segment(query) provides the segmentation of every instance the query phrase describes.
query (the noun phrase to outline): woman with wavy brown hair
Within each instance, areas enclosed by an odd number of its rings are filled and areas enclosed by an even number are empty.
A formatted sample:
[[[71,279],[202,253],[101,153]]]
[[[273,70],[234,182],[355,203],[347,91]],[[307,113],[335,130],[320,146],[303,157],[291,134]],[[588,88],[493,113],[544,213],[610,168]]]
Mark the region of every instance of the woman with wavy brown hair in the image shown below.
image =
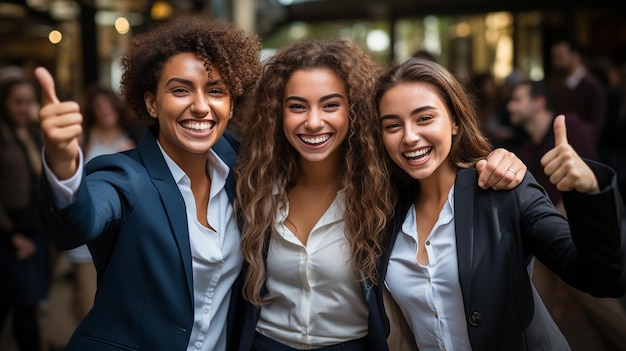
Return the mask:
[[[243,142],[237,169],[237,198],[245,224],[242,230],[242,251],[248,266],[243,295],[260,309],[259,321],[250,327],[256,328],[255,349],[291,349],[321,347],[338,344],[353,345],[359,350],[368,344],[368,307],[359,282],[374,281],[377,256],[383,251],[378,238],[391,211],[386,169],[382,162],[373,97],[375,80],[381,68],[354,43],[346,40],[328,40],[312,39],[288,45],[267,61],[257,86],[254,103],[256,108],[244,125]],[[249,349],[244,342],[241,349]]]
[[[476,187],[477,172],[473,165],[489,154],[491,147],[480,132],[474,107],[460,83],[445,67],[429,60],[414,58],[392,68],[381,77],[376,96],[382,131],[382,140],[393,168],[394,188],[398,198],[393,217],[389,222],[381,265],[377,297],[388,290],[408,323],[411,334],[420,350],[569,350],[568,344],[543,304],[530,279],[531,262],[535,257],[575,288],[599,297],[623,297],[625,290],[624,261],[622,225],[620,215],[625,210],[617,189],[614,171],[603,165],[581,159],[568,142],[564,117],[559,115],[554,122],[555,145],[541,159],[544,172],[562,193],[568,214],[568,220],[555,208],[544,190],[528,172],[518,186],[508,191],[494,191]],[[519,169],[512,167],[506,172],[519,175]]]

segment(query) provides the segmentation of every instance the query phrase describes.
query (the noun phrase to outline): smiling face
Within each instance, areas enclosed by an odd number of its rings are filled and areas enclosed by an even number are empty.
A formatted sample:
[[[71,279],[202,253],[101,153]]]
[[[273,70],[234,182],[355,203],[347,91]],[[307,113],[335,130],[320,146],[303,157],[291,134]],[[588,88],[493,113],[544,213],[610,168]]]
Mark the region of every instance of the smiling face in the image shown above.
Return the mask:
[[[448,110],[440,98],[435,88],[431,84],[420,82],[413,82],[409,83],[402,83],[390,89],[382,95],[379,105],[381,120],[383,142],[388,153],[393,161],[403,170],[414,179],[426,179],[441,172],[454,172],[454,168],[450,164],[447,159],[451,149],[452,141],[452,136],[457,134],[459,128],[453,122]]]
[[[209,79],[204,63],[195,53],[181,53],[172,57],[163,67],[156,91],[156,95],[149,92],[145,94],[146,108],[154,118],[158,118],[159,128],[158,140],[167,154],[178,163],[190,158],[194,158],[201,154],[204,158],[209,150],[223,134],[231,117],[232,101],[231,96],[216,67],[211,66],[212,72]]]
[[[316,68],[294,71],[286,85],[283,106],[283,130],[288,141],[298,152],[302,159],[312,162],[321,162],[327,160],[331,156],[337,156],[348,132],[349,126],[349,119],[348,115],[349,105],[348,97],[342,80],[330,70],[325,68]]]

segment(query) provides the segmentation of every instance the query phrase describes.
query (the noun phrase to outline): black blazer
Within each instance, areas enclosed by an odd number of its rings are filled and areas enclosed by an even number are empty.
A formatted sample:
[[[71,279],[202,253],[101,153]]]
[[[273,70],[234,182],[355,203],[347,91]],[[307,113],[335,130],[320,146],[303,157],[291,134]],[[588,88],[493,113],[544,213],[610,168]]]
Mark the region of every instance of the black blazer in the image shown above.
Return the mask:
[[[50,236],[60,248],[67,249],[88,243],[98,275],[98,288],[93,307],[77,328],[67,346],[67,350],[111,351],[116,350],[186,350],[193,323],[193,292],[192,263],[185,203],[160,151],[153,131],[147,130],[137,148],[123,153],[99,156],[88,163],[75,202],[62,209],[56,207],[50,186],[45,176],[42,177],[43,216]],[[232,170],[237,155],[236,144],[231,143],[232,139],[226,135],[212,148]],[[240,280],[236,280],[229,307],[227,334],[230,341],[232,326],[238,316],[234,313],[241,298]],[[231,171],[226,181],[226,188],[230,198],[234,195],[234,175]],[[227,349],[232,349],[227,340]]]
[[[537,258],[570,285],[598,297],[621,297],[625,294],[624,249],[626,235],[621,232],[624,207],[617,191],[616,178],[612,170],[600,164],[588,162],[599,180],[601,190],[600,194],[588,195],[572,192],[563,192],[563,198],[570,223],[555,209],[544,190],[529,172],[518,187],[509,191],[483,190],[477,186],[477,174],[475,169],[462,169],[457,172],[454,196],[455,223],[459,276],[470,342],[473,350],[568,350],[569,346],[547,311],[532,284],[527,268],[532,258]],[[399,191],[401,198],[393,218],[389,221],[385,249],[379,266],[380,283],[377,288],[381,298],[391,249],[408,211],[415,198],[419,185],[414,182]]]

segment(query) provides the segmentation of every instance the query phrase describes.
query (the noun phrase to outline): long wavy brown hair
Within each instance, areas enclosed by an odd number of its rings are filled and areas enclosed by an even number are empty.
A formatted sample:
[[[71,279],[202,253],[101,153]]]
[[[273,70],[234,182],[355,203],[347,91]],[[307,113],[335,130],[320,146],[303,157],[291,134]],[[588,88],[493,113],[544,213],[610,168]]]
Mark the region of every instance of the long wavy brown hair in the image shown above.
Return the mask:
[[[390,191],[388,187],[388,174],[382,154],[382,143],[374,99],[375,86],[381,67],[353,41],[339,39],[308,39],[285,46],[264,63],[263,71],[256,87],[251,111],[244,122],[243,143],[236,172],[237,178],[237,213],[243,220],[241,247],[245,260],[249,266],[244,287],[244,296],[254,304],[262,305],[268,302],[260,295],[266,279],[264,253],[274,229],[278,206],[287,203],[287,194],[294,185],[298,171],[298,154],[285,137],[283,130],[283,98],[287,82],[295,71],[314,68],[326,68],[331,70],[344,82],[349,101],[349,130],[342,149],[345,154],[341,158],[341,187],[344,191],[346,236],[350,244],[352,255],[352,263],[357,279],[376,280],[376,261],[381,251],[382,232],[391,210]],[[278,196],[273,195],[277,186]]]
[[[390,69],[380,78],[376,92],[376,100],[377,108],[383,95],[391,89],[403,83],[424,82],[432,85],[447,108],[453,121],[458,125],[458,133],[453,139],[448,160],[453,167],[466,168],[473,167],[479,159],[484,159],[491,152],[492,147],[479,128],[477,115],[474,104],[463,86],[450,71],[440,64],[431,60],[423,58],[412,58]],[[386,158],[394,175],[400,180],[409,181],[407,176],[387,155]]]

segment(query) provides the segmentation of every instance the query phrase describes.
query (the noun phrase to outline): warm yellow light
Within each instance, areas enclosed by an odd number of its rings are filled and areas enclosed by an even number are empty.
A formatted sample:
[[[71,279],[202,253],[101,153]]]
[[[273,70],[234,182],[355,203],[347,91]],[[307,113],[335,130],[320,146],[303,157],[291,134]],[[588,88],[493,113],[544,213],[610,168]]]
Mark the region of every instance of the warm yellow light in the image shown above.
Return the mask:
[[[469,24],[465,22],[464,22],[457,24],[454,29],[455,35],[458,37],[465,37],[469,36],[471,32],[471,28]]]
[[[60,31],[56,30],[52,30],[49,34],[48,36],[49,40],[52,44],[58,44],[62,39],[62,34]]]
[[[115,27],[118,33],[120,34],[124,34],[128,33],[130,29],[130,25],[128,20],[124,17],[120,17],[115,20]]]
[[[172,7],[169,3],[165,1],[162,1],[156,0],[152,6],[150,14],[153,19],[155,20],[159,20],[167,18],[171,16],[173,11]]]

